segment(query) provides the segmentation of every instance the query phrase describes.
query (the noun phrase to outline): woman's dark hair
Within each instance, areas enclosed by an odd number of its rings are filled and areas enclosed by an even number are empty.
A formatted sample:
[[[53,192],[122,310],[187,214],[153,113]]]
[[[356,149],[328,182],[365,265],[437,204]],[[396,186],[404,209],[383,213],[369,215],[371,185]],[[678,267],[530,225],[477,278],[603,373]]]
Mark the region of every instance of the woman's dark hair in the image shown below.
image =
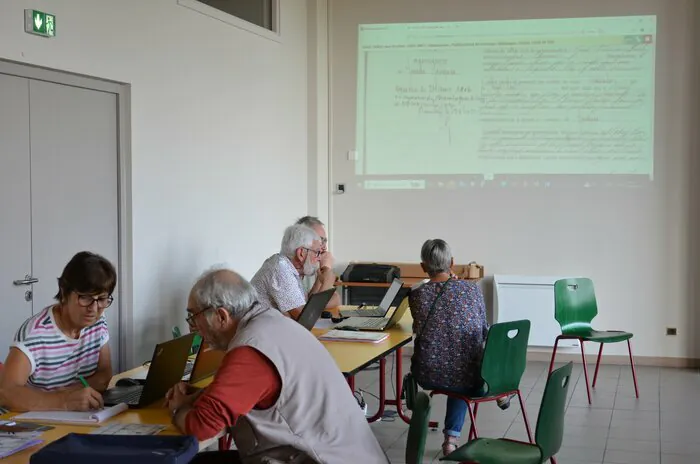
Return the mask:
[[[73,256],[65,267],[61,275],[58,279],[59,291],[54,298],[60,302],[62,297],[66,297],[72,292],[91,295],[102,293],[112,294],[115,288],[117,278],[115,269],[111,262],[99,255],[88,251],[82,251]]]

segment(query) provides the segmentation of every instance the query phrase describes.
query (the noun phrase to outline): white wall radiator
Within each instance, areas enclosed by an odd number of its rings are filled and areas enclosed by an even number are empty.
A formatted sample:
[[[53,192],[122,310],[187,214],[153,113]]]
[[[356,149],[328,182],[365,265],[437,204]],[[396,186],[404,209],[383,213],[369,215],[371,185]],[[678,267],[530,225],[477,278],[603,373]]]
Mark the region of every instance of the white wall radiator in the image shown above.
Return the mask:
[[[556,337],[561,334],[560,326],[554,318],[554,282],[564,277],[508,275],[494,275],[494,321],[501,322],[525,319],[531,320],[531,328],[529,340],[529,346],[536,347],[553,347]],[[572,340],[561,340],[559,347],[578,347],[578,341]]]

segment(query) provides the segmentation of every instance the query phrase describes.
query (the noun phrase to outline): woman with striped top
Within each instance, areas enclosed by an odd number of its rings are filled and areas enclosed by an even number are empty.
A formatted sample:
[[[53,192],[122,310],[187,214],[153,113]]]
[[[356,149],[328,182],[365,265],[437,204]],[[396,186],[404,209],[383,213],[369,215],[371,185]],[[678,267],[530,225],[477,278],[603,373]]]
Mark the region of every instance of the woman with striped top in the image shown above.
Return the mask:
[[[0,404],[14,411],[47,410],[65,410],[84,411],[103,407],[101,392],[105,390],[112,376],[109,345],[109,335],[104,312],[113,302],[112,294],[116,285],[116,272],[114,266],[104,257],[85,251],[76,254],[65,267],[58,281],[59,290],[56,296],[57,304],[50,305],[23,323],[17,332],[0,377]],[[83,387],[79,377],[86,379],[90,387]]]

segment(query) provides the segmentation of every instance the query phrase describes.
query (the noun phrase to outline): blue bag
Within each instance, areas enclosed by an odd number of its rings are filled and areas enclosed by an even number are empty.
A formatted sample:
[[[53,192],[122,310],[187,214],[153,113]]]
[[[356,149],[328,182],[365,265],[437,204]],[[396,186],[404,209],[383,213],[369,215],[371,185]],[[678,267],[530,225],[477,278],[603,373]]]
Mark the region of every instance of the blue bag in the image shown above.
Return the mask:
[[[92,435],[71,433],[49,444],[31,456],[29,464],[59,464],[63,463],[78,464],[186,464],[196,455],[199,449],[199,442],[193,436],[162,436],[154,435],[140,436],[118,435]]]

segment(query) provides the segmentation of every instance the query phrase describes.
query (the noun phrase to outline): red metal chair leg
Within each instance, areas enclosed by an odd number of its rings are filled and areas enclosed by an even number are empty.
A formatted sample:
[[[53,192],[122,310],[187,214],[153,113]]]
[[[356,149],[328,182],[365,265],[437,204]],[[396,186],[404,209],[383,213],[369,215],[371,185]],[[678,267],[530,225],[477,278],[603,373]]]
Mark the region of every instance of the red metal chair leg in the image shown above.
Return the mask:
[[[600,346],[597,358],[595,370],[594,377],[592,385],[592,389],[596,387],[597,378],[599,370],[600,363],[604,345],[603,343],[600,343]]]
[[[475,415],[472,411],[471,405],[469,401],[466,402],[471,425],[470,427],[469,438],[469,442],[470,440],[478,438],[478,433],[476,425],[476,419]],[[475,409],[477,409],[478,404],[479,403],[475,404]]]
[[[553,464],[557,464],[557,462],[554,456],[553,455],[550,459],[550,463]]]
[[[556,354],[560,337],[558,336],[555,341],[555,345],[553,349],[550,363],[548,373],[548,377],[551,372],[552,372],[554,364]]]
[[[636,398],[639,398],[639,394],[637,381],[636,372],[635,366],[632,353],[630,340],[628,339],[627,341],[630,360],[630,363],[632,371],[634,385]]]
[[[585,356],[584,345],[584,341],[580,339],[579,340],[581,349],[583,368],[586,385],[588,400],[589,404],[592,404],[590,389],[588,377],[587,366]]]
[[[477,438],[476,433],[475,425],[475,421],[477,420],[479,405],[479,403],[474,403],[474,411],[473,415],[474,419],[473,425],[470,425],[469,438],[468,440],[470,441],[473,439]],[[469,405],[469,402],[467,402],[467,405]]]
[[[533,439],[529,422],[526,411],[525,406],[520,390],[517,390],[517,394],[519,401],[524,421],[528,439],[531,444],[535,444]]]

